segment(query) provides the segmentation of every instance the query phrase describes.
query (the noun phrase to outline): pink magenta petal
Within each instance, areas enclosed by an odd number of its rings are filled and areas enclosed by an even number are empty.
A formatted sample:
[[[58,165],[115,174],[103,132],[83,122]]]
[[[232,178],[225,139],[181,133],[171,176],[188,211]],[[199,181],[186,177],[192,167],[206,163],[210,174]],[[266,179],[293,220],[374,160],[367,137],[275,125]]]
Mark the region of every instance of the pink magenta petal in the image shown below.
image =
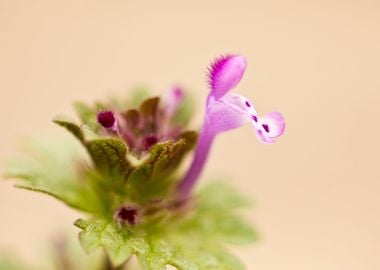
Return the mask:
[[[285,129],[285,122],[283,117],[281,113],[277,112],[272,112],[268,114],[265,117],[257,118],[257,121],[253,121],[253,124],[256,129],[256,133],[258,138],[262,143],[271,144],[275,142],[275,139],[282,135]]]
[[[256,132],[257,137],[259,140],[261,142],[265,144],[272,144],[276,141],[274,139],[264,135],[264,133],[261,129],[257,129]]]
[[[175,86],[168,90],[164,98],[165,106],[165,110],[168,115],[170,115],[174,114],[176,110],[177,110],[184,98],[184,92],[181,87],[177,86]]]
[[[231,93],[227,93],[227,94],[220,99],[220,100],[228,106],[231,107],[240,112],[249,118],[253,118],[251,117],[257,115],[257,113],[254,107],[253,103],[243,96],[238,94]]]
[[[276,138],[280,136],[284,133],[285,127],[285,121],[281,113],[277,112],[271,112],[266,115],[266,116],[261,118],[261,123],[264,129],[265,128],[267,129],[265,130],[267,136],[271,138]]]
[[[216,134],[237,128],[243,125],[249,121],[249,117],[237,107],[230,106],[221,100],[217,100],[212,96],[210,96],[207,103],[205,119],[204,125],[204,129],[216,135]]]
[[[227,92],[236,86],[240,81],[245,71],[247,65],[246,60],[243,56],[235,55],[227,55],[216,59],[213,63],[209,69],[209,81],[211,90],[211,94],[217,99],[219,99],[224,96]]]
[[[273,112],[268,114],[264,117],[259,117],[252,103],[246,98],[240,95],[228,93],[228,91],[235,87],[241,79],[246,69],[246,61],[244,57],[236,55],[227,55],[216,59],[209,69],[209,80],[211,91],[207,99],[206,110],[203,126],[199,136],[193,161],[185,176],[179,184],[178,189],[179,199],[187,199],[191,192],[192,188],[198,180],[206,162],[213,142],[216,136],[220,133],[237,128],[250,121],[256,129],[257,138],[263,143],[270,144],[274,143],[276,138],[280,136],[284,131],[285,127],[285,121],[280,112]]]

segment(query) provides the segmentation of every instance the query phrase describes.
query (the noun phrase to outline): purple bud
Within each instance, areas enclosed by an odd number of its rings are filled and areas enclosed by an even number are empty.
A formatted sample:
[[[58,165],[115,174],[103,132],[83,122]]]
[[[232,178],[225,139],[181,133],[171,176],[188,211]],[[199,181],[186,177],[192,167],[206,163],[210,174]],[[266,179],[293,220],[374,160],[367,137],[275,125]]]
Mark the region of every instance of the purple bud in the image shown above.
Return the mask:
[[[116,125],[116,119],[113,112],[111,111],[103,111],[97,114],[97,120],[104,128],[109,129],[115,129]]]

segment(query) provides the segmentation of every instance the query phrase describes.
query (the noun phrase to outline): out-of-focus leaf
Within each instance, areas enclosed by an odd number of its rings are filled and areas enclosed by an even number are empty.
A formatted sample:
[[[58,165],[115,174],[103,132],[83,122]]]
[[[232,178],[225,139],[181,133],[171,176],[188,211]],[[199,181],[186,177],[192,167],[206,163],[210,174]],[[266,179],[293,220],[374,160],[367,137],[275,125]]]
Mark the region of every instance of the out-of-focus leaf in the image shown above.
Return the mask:
[[[138,86],[131,90],[130,97],[127,101],[127,105],[126,108],[135,108],[139,106],[144,100],[150,97],[151,93],[147,87],[143,86]]]
[[[88,157],[80,145],[73,139],[69,139],[54,140],[47,138],[36,138],[27,144],[29,155],[16,157],[10,160],[6,166],[5,175],[8,178],[19,178],[17,186],[23,188],[41,192],[48,194],[62,201],[66,204],[74,208],[91,213],[97,212],[98,202],[98,198],[92,189],[82,178],[88,161]]]
[[[189,123],[193,114],[194,110],[194,102],[192,96],[188,95],[187,93],[183,100],[173,117],[172,122],[177,125],[184,127],[186,127]]]
[[[240,208],[248,206],[250,204],[249,200],[240,195],[229,185],[219,181],[208,184],[199,192],[198,201],[198,208],[193,219],[194,224],[190,223],[186,224],[189,228],[194,227],[199,227],[203,228],[206,238],[209,234],[213,237],[219,238],[224,241],[235,244],[239,244],[250,243],[258,239],[258,234],[252,227],[252,226],[242,219],[237,211]]]
[[[99,131],[100,127],[100,126],[97,121],[97,116],[98,110],[82,102],[75,102],[74,104],[74,108],[78,117],[84,125],[88,126],[89,128],[95,132]]]
[[[84,141],[84,135],[80,127],[74,123],[69,121],[58,119],[54,119],[53,122],[65,128],[72,133],[75,137],[81,141]]]

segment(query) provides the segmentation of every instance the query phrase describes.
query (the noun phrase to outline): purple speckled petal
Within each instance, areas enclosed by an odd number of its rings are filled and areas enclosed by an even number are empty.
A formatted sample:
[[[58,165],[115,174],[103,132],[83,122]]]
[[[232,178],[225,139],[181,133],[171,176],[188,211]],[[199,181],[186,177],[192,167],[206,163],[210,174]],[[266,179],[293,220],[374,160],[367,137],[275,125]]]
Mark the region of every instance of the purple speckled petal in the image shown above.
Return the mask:
[[[272,112],[263,117],[259,118],[257,122],[253,122],[254,127],[255,126],[259,140],[264,143],[274,143],[276,138],[277,138],[282,135],[285,129],[285,122],[283,117],[281,113],[277,112]]]
[[[199,136],[193,161],[190,168],[178,187],[178,190],[180,198],[185,199],[189,194],[193,186],[199,177],[207,160],[213,141],[217,134],[237,128],[245,124],[250,121],[250,114],[245,111],[246,104],[245,105],[246,100],[239,100],[233,95],[228,94],[218,101],[212,94],[208,97],[205,116],[203,126]],[[245,107],[240,108],[240,105],[244,105]],[[249,109],[254,110],[252,105]]]
[[[219,58],[213,63],[209,69],[209,82],[211,91],[207,99],[206,109],[203,126],[199,136],[194,158],[189,170],[178,186],[179,199],[186,199],[189,195],[193,187],[200,175],[205,164],[215,137],[219,133],[234,129],[239,127],[250,121],[256,129],[256,133],[259,140],[264,143],[270,144],[275,142],[275,138],[279,137],[284,132],[285,126],[285,121],[280,112],[273,112],[268,114],[264,117],[259,117],[252,102],[240,95],[227,92],[238,84],[242,77],[246,68],[246,61],[244,57],[236,55],[227,55]]]
[[[209,69],[209,73],[208,75],[209,79],[209,83],[211,90],[211,95],[215,97],[215,99],[219,99],[222,97],[239,83],[245,71],[247,65],[246,60],[243,56],[235,55],[227,55],[218,58],[214,61]]]
[[[253,103],[243,96],[238,94],[232,93],[228,93],[219,100],[224,103],[228,106],[233,108],[237,111],[238,111],[242,114],[246,115],[248,118],[252,118],[252,116],[257,116],[257,113],[253,104]]]

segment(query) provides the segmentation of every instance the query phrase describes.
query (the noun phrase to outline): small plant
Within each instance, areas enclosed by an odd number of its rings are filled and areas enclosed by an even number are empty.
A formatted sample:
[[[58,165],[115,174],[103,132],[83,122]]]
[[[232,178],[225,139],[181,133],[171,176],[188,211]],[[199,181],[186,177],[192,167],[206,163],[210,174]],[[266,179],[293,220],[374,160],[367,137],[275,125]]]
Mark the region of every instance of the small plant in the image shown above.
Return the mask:
[[[273,143],[284,131],[285,123],[281,113],[273,112],[263,116],[258,115],[251,101],[240,95],[228,92],[240,82],[246,68],[246,59],[237,55],[226,55],[215,60],[208,71],[210,93],[207,99],[203,124],[200,131],[188,130],[188,124],[192,111],[184,91],[178,87],[173,88],[164,97],[141,98],[132,97],[126,101],[115,100],[90,106],[82,103],[76,103],[75,108],[81,124],[58,117],[54,122],[70,131],[80,143],[64,142],[37,141],[32,144],[32,155],[14,160],[8,167],[7,176],[19,179],[18,187],[45,193],[84,213],[85,217],[76,220],[74,224],[80,229],[79,238],[82,247],[88,254],[102,247],[110,264],[100,263],[97,269],[128,269],[131,257],[136,256],[141,269],[164,269],[168,266],[183,270],[198,269],[244,269],[243,265],[226,250],[225,243],[239,244],[256,240],[257,234],[238,214],[238,209],[247,205],[247,200],[241,197],[224,183],[217,182],[206,185],[195,192],[194,188],[206,163],[214,139],[220,133],[237,128],[247,123],[252,124],[260,141],[264,143]],[[192,161],[189,169],[180,166],[185,157],[193,152]],[[71,262],[69,269],[83,269]]]

